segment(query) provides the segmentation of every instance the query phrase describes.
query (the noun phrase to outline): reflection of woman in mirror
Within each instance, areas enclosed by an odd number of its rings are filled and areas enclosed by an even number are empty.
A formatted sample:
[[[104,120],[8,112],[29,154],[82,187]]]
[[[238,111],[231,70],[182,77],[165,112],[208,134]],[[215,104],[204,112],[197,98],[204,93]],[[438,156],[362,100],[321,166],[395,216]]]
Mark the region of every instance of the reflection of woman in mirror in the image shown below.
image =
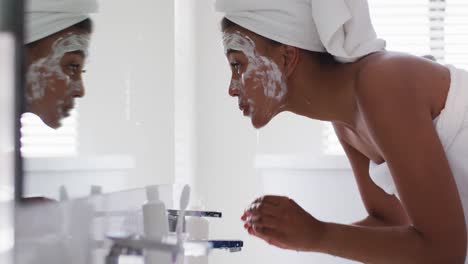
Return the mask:
[[[464,213],[468,211],[468,73],[452,66],[444,66],[426,59],[405,54],[386,51],[384,41],[377,38],[371,23],[366,0],[235,0],[218,0],[217,9],[226,15],[222,23],[225,52],[232,69],[232,78],[228,93],[239,100],[239,107],[257,129],[265,126],[279,113],[287,111],[314,119],[331,122],[351,164],[361,196],[369,216],[363,220],[349,225],[329,223],[316,219],[289,198],[273,196],[260,197],[247,209],[242,218],[249,233],[279,247],[294,250],[319,252],[368,263],[465,263],[467,233]]]
[[[69,115],[75,104],[75,99],[84,96],[84,88],[82,80],[83,67],[88,53],[90,37],[92,30],[92,23],[88,15],[96,9],[96,2],[91,0],[64,0],[60,1],[46,0],[30,0],[27,6],[26,19],[27,26],[26,47],[27,70],[26,111],[31,112],[39,116],[45,124],[52,128],[57,128],[61,126],[61,120]]]

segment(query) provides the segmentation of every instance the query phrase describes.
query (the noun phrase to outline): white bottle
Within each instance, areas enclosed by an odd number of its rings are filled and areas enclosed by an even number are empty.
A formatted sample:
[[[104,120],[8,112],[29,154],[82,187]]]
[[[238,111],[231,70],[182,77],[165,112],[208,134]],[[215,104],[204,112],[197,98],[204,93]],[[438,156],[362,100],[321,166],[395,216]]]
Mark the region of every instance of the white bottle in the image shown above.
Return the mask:
[[[90,195],[93,196],[101,195],[103,193],[102,188],[101,186],[93,185],[92,185],[90,189]]]
[[[68,201],[69,199],[68,191],[67,190],[65,186],[63,184],[61,187],[60,185],[59,192],[59,201]]]
[[[187,217],[186,224],[186,228],[188,235],[189,240],[208,240],[209,236],[209,222],[206,218],[202,217]],[[199,257],[185,257],[185,264],[208,264],[208,256],[203,256]],[[202,205],[201,201],[197,201],[191,210],[200,211],[204,209]]]
[[[159,240],[168,236],[169,232],[169,228],[168,219],[166,208],[164,203],[160,200],[158,186],[149,186],[146,188],[147,202],[143,206],[143,211],[144,233],[145,237],[149,239],[155,239]],[[145,253],[145,264],[172,264],[171,252],[148,251],[148,249]]]

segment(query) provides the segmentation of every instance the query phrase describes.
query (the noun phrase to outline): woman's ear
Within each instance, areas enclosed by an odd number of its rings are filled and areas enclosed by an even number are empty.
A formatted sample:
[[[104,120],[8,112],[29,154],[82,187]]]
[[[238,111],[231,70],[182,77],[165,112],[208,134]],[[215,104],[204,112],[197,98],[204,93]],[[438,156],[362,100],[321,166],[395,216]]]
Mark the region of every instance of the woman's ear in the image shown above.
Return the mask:
[[[288,78],[293,74],[298,64],[299,60],[300,52],[299,48],[287,45],[284,45],[283,52],[283,64],[285,77]]]

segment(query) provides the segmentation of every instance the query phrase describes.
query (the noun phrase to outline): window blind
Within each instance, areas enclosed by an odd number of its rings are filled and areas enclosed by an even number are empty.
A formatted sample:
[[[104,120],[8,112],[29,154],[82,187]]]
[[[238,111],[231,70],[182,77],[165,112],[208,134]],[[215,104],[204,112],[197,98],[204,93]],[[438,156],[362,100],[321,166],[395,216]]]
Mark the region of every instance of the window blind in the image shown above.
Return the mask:
[[[452,64],[464,69],[468,69],[468,1],[463,0],[369,0],[369,5],[372,22],[379,37],[387,40],[387,50],[394,51],[404,52],[419,56],[432,55],[439,63],[446,64]],[[323,150],[324,154],[333,155],[343,155],[344,153],[336,137],[331,124],[325,122],[323,132]]]
[[[77,154],[78,140],[78,134],[77,130],[78,126],[78,114],[76,110],[73,110],[70,114],[70,116],[62,121],[62,127],[56,130],[52,129],[45,125],[39,117],[30,113],[23,114],[21,121],[21,146],[21,152],[24,157],[46,157],[69,156]]]

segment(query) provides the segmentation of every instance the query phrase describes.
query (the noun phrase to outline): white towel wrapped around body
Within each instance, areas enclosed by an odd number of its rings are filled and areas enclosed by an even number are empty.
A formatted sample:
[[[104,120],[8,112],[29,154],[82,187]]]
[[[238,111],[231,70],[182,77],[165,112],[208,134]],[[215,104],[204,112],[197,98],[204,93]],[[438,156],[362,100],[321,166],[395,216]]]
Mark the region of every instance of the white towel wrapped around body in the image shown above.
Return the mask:
[[[216,0],[216,10],[225,14],[227,19],[257,34],[284,44],[294,46],[302,49],[319,52],[327,52],[331,54],[340,62],[353,62],[368,54],[385,49],[385,40],[378,39],[371,22],[367,0]]]
[[[26,25],[26,32],[25,43],[28,44],[44,38],[67,28],[87,19],[91,13],[97,12],[98,7],[97,0],[28,0],[26,3],[25,21]]]

